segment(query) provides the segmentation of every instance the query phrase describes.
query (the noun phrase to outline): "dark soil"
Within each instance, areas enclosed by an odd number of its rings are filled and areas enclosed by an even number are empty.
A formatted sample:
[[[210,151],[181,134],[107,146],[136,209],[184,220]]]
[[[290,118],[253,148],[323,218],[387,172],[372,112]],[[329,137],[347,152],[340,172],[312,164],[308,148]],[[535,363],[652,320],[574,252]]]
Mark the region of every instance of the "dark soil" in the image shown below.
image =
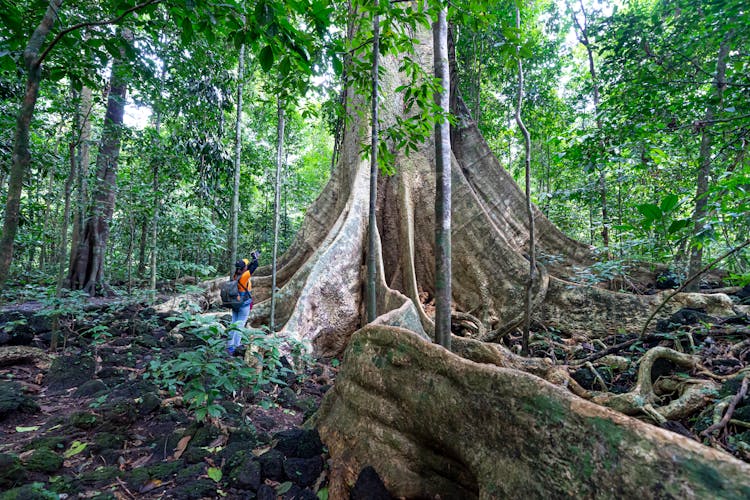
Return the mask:
[[[166,334],[175,323],[157,315],[144,304],[99,301],[74,315],[63,318],[59,350],[51,360],[0,367],[0,499],[66,498],[137,499],[164,498],[195,499],[207,498],[250,499],[255,498],[314,499],[327,493],[328,455],[315,430],[304,429],[302,423],[313,414],[335,377],[335,369],[328,364],[311,361],[279,383],[220,396],[219,404],[227,411],[223,416],[198,422],[181,398],[156,386],[151,378],[144,378],[152,361],[194,348],[186,338],[181,344]],[[34,314],[41,309],[37,303],[0,309],[0,324],[15,325],[5,330],[0,345],[30,345],[47,350],[50,338],[49,321]],[[97,336],[96,325],[107,325],[107,336]],[[228,354],[225,365],[219,363],[220,369],[232,367]]]

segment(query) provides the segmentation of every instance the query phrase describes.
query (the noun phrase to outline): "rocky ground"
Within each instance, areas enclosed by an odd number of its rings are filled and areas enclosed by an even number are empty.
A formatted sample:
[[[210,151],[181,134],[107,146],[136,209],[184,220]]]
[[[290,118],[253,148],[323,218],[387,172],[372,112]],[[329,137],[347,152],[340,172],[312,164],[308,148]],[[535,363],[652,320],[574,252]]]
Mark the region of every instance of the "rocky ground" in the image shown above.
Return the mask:
[[[316,431],[302,428],[303,422],[314,412],[333,381],[336,369],[329,364],[309,361],[303,368],[280,372],[281,380],[248,390],[219,395],[213,403],[224,408],[220,419],[208,416],[198,423],[195,410],[181,396],[157,385],[149,374],[153,360],[173,359],[181,353],[194,351],[198,342],[187,334],[169,335],[177,321],[155,315],[145,303],[98,302],[67,316],[61,323],[60,347],[56,356],[47,356],[51,319],[37,314],[43,307],[40,303],[9,306],[0,311],[0,341],[4,355],[0,360],[0,487],[0,499],[67,498],[181,498],[306,499],[327,498],[327,453]],[[218,372],[234,370],[241,361],[222,352],[209,361]]]
[[[71,298],[56,303],[15,300],[0,309],[0,492],[0,500],[47,498],[158,498],[327,499],[328,454],[316,431],[302,425],[315,411],[336,378],[337,360],[325,362],[283,354],[262,338],[260,344],[273,354],[266,362],[277,367],[249,386],[238,387],[232,376],[243,370],[257,371],[257,365],[226,354],[222,331],[196,322],[188,329],[186,319],[157,314],[145,301]],[[687,371],[666,360],[657,360],[649,373],[655,387],[667,387],[658,392],[660,405],[677,398],[674,387],[687,380],[711,379],[716,389],[706,392],[701,409],[679,419],[654,423],[750,461],[750,321],[746,312],[731,318],[713,318],[698,310],[682,310],[658,325],[657,332],[644,337],[616,335],[598,342],[541,329],[532,336],[531,354],[567,366],[574,380],[585,390],[620,394],[632,390],[637,380],[641,355],[658,345],[701,358],[697,369]],[[350,498],[390,498],[374,470],[364,469]],[[54,310],[60,311],[58,349],[54,355],[48,354]],[[750,287],[733,296],[738,304],[750,303]],[[518,351],[520,337],[508,335],[501,342]],[[171,372],[163,370],[170,361],[184,363]],[[202,404],[195,387],[209,389]],[[454,333],[462,335],[460,321]]]

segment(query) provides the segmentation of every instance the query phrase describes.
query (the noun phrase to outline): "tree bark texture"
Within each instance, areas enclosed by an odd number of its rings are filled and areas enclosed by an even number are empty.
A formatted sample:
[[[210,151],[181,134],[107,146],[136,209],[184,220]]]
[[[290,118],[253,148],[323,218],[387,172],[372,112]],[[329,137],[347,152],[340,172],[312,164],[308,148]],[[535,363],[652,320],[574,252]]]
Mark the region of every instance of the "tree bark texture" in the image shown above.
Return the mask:
[[[584,400],[525,371],[497,366],[486,359],[476,362],[451,354],[402,328],[369,325],[353,336],[334,387],[327,395],[315,421],[334,461],[331,468],[330,498],[348,498],[347,490],[363,467],[371,464],[382,477],[391,495],[401,498],[592,498],[747,498],[750,493],[750,466],[722,452]]]
[[[18,114],[14,142],[12,164],[9,179],[4,218],[2,236],[0,240],[0,290],[2,290],[8,275],[13,257],[14,241],[18,226],[20,210],[20,204],[23,181],[31,162],[29,147],[29,138],[31,122],[38,97],[41,78],[41,63],[39,56],[42,45],[52,28],[57,18],[57,12],[62,4],[62,0],[50,0],[44,16],[32,35],[23,53],[24,69],[27,75],[26,88],[23,101]]]
[[[104,257],[110,229],[109,225],[114,209],[116,190],[116,178],[120,149],[127,84],[122,73],[125,69],[120,61],[115,60],[113,65],[103,130],[97,160],[96,183],[91,211],[85,223],[82,239],[77,249],[73,267],[71,267],[69,280],[72,288],[83,290],[92,295],[99,293],[103,284]],[[122,33],[126,40],[132,39],[131,33]]]
[[[379,129],[378,118],[379,94],[379,53],[380,31],[378,10],[379,2],[375,0],[374,5],[375,12],[373,22],[373,41],[372,50],[373,54],[371,76],[372,81],[371,100],[371,121],[370,168],[370,187],[368,211],[368,235],[367,258],[366,304],[367,322],[374,321],[377,315],[377,266],[376,241],[379,237],[377,229],[377,188]]]
[[[435,124],[436,167],[435,222],[435,341],[450,351],[451,345],[451,313],[452,309],[451,252],[452,245],[451,240],[452,207],[451,200],[451,164],[452,160],[449,122],[448,117],[450,110],[450,77],[448,51],[447,9],[440,9],[433,24],[434,70],[435,77],[441,85],[441,91],[434,97],[438,108],[445,116],[439,117]]]

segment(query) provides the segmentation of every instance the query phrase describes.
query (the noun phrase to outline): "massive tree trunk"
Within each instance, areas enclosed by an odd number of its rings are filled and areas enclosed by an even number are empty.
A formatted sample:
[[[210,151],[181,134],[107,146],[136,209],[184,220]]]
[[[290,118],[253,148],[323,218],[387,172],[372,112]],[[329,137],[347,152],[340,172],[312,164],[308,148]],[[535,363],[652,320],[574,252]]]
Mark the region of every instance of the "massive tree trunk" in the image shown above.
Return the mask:
[[[444,498],[535,496],[702,495],[712,488],[727,496],[748,494],[748,466],[724,454],[578,398],[557,386],[570,381],[566,370],[544,360],[519,358],[497,345],[453,336],[452,354],[421,339],[435,340],[431,309],[424,304],[435,294],[434,257],[435,148],[432,142],[408,157],[396,150],[396,175],[378,179],[377,318],[356,336],[351,335],[365,324],[364,294],[370,167],[359,151],[370,130],[362,98],[347,91],[348,119],[337,166],[327,187],[309,209],[296,239],[279,263],[276,320],[282,327],[279,333],[309,342],[319,356],[339,356],[346,350],[342,370],[316,421],[333,458],[332,498],[341,498],[363,464],[375,464],[393,494],[406,497],[441,494]],[[451,102],[459,123],[452,131],[452,297],[454,310],[479,318],[487,331],[502,332],[518,327],[523,318],[529,262],[524,252],[530,240],[525,197],[491,152],[455,91]],[[592,249],[565,236],[534,206],[540,261],[532,293],[533,320],[566,332],[604,335],[621,331],[638,332],[663,295],[637,296],[567,282],[575,267],[594,263]],[[384,58],[381,85],[384,97],[379,121],[387,126],[403,113],[404,105],[395,89],[404,83],[393,58]],[[269,322],[270,269],[261,267],[253,276],[256,304],[250,320],[257,324]],[[732,308],[727,295],[679,294],[662,313],[668,314],[685,305],[703,305],[715,314]],[[414,58],[427,66],[433,60],[429,33],[422,33]],[[616,404],[639,401],[640,392]],[[677,356],[679,363],[695,363]]]
[[[360,155],[362,139],[369,136],[369,121],[360,117],[364,102],[350,90],[347,95],[348,117],[338,164],[326,188],[307,212],[305,220],[293,244],[279,262],[277,281],[279,288],[275,322],[284,325],[282,332],[312,343],[316,352],[327,357],[341,354],[351,333],[365,324],[364,305],[365,262],[370,166]],[[492,153],[460,99],[453,98],[453,112],[460,120],[452,132],[452,207],[453,309],[469,313],[485,323],[487,332],[505,332],[518,326],[523,319],[529,233],[525,196]],[[435,327],[421,300],[434,297],[434,257],[435,147],[431,142],[408,157],[396,150],[396,174],[379,180],[378,230],[380,234],[378,312],[387,317],[407,303],[411,313],[419,317],[425,332],[431,336]],[[592,336],[604,336],[620,330],[637,333],[652,310],[663,300],[664,295],[636,296],[568,282],[575,269],[595,263],[592,248],[566,237],[536,207],[532,208],[537,229],[538,275],[533,291],[533,320],[571,333],[584,332]],[[403,103],[394,89],[403,83],[395,60],[385,58],[381,89],[389,98],[383,100],[380,122],[387,126],[403,111]],[[712,313],[731,313],[731,301],[724,295],[682,294],[661,312],[663,317],[688,304],[708,306]],[[254,290],[258,300],[250,319],[256,324],[268,322],[270,281],[269,268],[260,268],[254,276]],[[430,38],[423,33],[416,57],[427,65],[432,59]]]

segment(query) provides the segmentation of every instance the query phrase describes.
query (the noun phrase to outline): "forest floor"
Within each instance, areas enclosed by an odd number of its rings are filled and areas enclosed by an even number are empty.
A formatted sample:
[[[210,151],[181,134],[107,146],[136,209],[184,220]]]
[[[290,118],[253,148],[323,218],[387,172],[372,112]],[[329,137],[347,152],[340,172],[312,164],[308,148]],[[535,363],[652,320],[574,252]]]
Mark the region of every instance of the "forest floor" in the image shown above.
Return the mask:
[[[278,351],[276,361],[281,370],[268,375],[251,389],[220,390],[222,384],[232,387],[229,375],[249,368],[240,357],[231,357],[223,350],[224,340],[216,330],[195,328],[197,335],[190,334],[182,319],[156,314],[146,301],[100,300],[69,303],[60,323],[60,344],[55,356],[47,353],[51,336],[48,306],[38,302],[10,303],[0,309],[0,492],[0,500],[46,498],[186,498],[327,499],[328,454],[316,431],[303,427],[335,380],[338,363],[307,359],[295,368]],[[686,370],[665,359],[656,360],[649,375],[656,388],[661,380],[711,380],[715,388],[706,392],[699,410],[659,425],[750,462],[750,399],[747,395],[750,361],[750,320],[747,313],[719,320],[697,310],[681,310],[643,339],[619,334],[597,342],[552,331],[537,331],[532,337],[531,354],[569,366],[572,378],[586,390],[622,394],[634,389],[642,355],[657,345],[698,357],[699,369]],[[678,397],[674,384],[663,384],[658,403],[666,404]],[[175,365],[178,370],[193,370],[192,380],[164,369],[170,360],[189,364]],[[189,404],[199,390],[205,390],[206,404]],[[509,335],[502,342],[516,350],[521,338]],[[738,294],[733,300],[746,303],[749,297]],[[200,414],[200,408],[212,408],[208,415]],[[178,385],[170,392],[169,383]]]
[[[201,377],[219,377],[243,364],[242,357],[230,357],[221,346],[213,353],[187,334],[170,335],[178,321],[155,314],[146,304],[99,301],[62,325],[66,334],[55,356],[47,356],[50,319],[35,314],[43,306],[37,302],[0,308],[0,325],[14,325],[13,331],[0,333],[0,353],[0,410],[0,492],[0,499],[69,498],[131,499],[168,498],[309,499],[326,498],[328,456],[315,430],[302,429],[303,422],[316,410],[335,377],[336,368],[310,360],[300,371],[281,370],[276,381],[250,390],[218,395],[211,403],[222,408],[220,418],[207,416],[198,422],[195,409],[186,403],[179,389],[175,395],[156,385],[150,373],[155,360],[177,359],[181,353],[204,353]]]

